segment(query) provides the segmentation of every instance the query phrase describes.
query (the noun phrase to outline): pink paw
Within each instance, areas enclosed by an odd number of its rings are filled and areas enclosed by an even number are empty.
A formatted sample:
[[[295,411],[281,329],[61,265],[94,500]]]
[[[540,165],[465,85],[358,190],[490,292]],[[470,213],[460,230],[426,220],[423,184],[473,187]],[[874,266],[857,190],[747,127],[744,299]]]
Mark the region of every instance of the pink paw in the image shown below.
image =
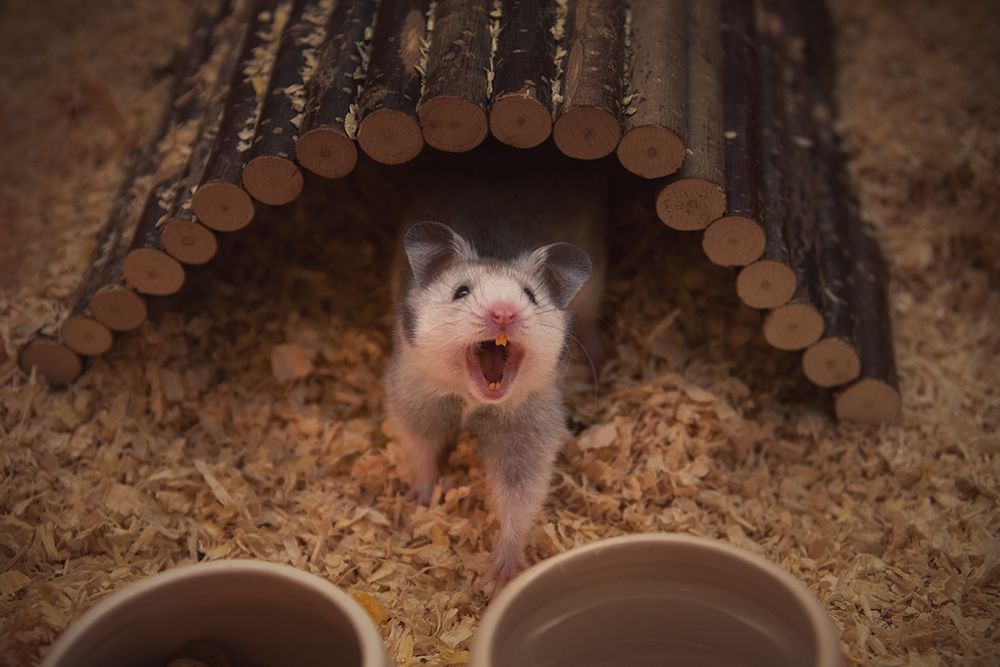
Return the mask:
[[[503,555],[495,554],[493,560],[493,564],[489,572],[485,575],[484,584],[488,583],[492,581],[494,585],[490,595],[491,599],[495,597],[506,585],[510,581],[526,567],[523,557],[520,555]]]
[[[413,501],[429,507],[435,486],[433,481],[428,483],[412,483],[406,495],[407,500]]]

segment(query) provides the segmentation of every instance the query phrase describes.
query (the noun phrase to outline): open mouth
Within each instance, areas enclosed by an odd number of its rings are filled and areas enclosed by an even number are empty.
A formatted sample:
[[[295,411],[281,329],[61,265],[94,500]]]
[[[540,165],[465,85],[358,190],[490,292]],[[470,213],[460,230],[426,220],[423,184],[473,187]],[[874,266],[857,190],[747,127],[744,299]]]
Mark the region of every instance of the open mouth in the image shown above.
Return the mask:
[[[468,347],[466,351],[466,360],[469,373],[484,398],[495,400],[502,398],[507,392],[513,381],[524,355],[524,351],[521,346],[509,340],[506,335],[501,334],[494,339],[480,341]]]

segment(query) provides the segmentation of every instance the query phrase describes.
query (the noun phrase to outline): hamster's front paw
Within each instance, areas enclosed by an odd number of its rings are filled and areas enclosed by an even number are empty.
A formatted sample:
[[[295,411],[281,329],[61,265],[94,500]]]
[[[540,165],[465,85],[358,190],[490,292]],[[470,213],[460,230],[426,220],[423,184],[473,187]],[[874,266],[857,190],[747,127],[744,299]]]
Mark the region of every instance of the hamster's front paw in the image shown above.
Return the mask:
[[[495,598],[511,579],[525,569],[526,565],[523,556],[519,553],[507,551],[495,553],[493,557],[493,565],[484,578],[484,584],[491,582],[495,584],[489,597]]]
[[[412,483],[406,495],[406,500],[414,501],[426,506],[430,505],[435,486],[435,480],[425,481]]]

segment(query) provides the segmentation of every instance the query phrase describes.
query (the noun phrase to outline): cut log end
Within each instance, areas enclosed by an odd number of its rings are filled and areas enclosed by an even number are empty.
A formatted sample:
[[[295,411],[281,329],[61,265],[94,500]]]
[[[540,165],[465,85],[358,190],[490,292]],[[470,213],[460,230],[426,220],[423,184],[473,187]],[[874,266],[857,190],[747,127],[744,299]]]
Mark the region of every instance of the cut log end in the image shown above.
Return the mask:
[[[812,345],[803,353],[802,362],[803,372],[810,381],[821,387],[832,387],[845,384],[856,379],[860,373],[860,360],[857,350],[847,342],[838,338],[827,338]]]
[[[84,316],[69,317],[63,324],[60,330],[61,337],[66,346],[76,353],[91,356],[99,355],[109,350],[112,344],[112,334],[108,328],[94,319]]]
[[[724,214],[726,202],[723,189],[718,185],[707,180],[699,178],[681,178],[666,185],[659,193],[656,200],[656,208],[659,218],[668,226],[674,229],[686,231],[704,229]]]
[[[128,286],[143,294],[158,295],[162,296],[175,293],[180,290],[184,282],[185,273],[181,264],[174,258],[165,252],[159,250],[147,248],[140,248],[130,252],[124,261],[123,268],[123,273]]]
[[[303,166],[319,176],[332,179],[346,176],[352,172],[357,162],[357,150],[354,140],[334,128],[321,127],[311,130],[300,137],[296,145],[296,157]]]
[[[463,98],[457,97],[442,96],[427,100],[417,109],[424,140],[432,147],[447,152],[467,152],[482,143],[488,133],[488,124],[486,114],[481,106]]]
[[[742,216],[734,215],[721,218],[711,223],[704,233],[702,245],[707,256],[713,263],[723,266],[745,266],[759,259],[764,251],[766,240],[762,229],[756,221]]]
[[[403,112],[391,109],[381,109],[374,112],[361,121],[358,134],[358,142],[365,153],[377,162],[393,165],[405,163],[415,158],[422,150],[424,142],[420,126],[414,118]]]
[[[870,378],[865,378],[851,385],[836,397],[834,406],[837,417],[844,421],[879,423],[897,421],[901,410],[901,399],[898,390],[888,383]]]
[[[90,312],[100,322],[113,331],[128,331],[139,327],[146,318],[147,310],[144,300],[132,290],[120,285],[112,285],[101,290],[94,294],[90,302]]]
[[[602,158],[614,151],[621,139],[621,128],[618,118],[602,107],[582,106],[568,109],[555,121],[552,133],[554,142],[561,152],[570,157],[587,160]]]
[[[26,373],[30,373],[33,368],[37,368],[39,373],[49,384],[58,385],[64,385],[71,382],[79,376],[83,368],[82,361],[79,356],[64,344],[52,341],[37,340],[27,345],[21,352],[19,361],[22,368]]]
[[[178,260],[186,264],[198,265],[206,263],[214,257],[218,249],[218,244],[214,233],[199,223],[184,219],[177,219],[166,222],[161,237],[161,241],[165,250]]]
[[[624,135],[617,147],[617,155],[622,165],[631,172],[647,179],[660,178],[674,173],[680,168],[685,156],[685,147],[681,138],[674,132],[666,128],[652,125],[633,128]]]
[[[766,315],[763,325],[763,334],[766,341],[773,347],[783,350],[803,350],[818,341],[823,332],[824,326],[822,315],[813,305],[802,303],[782,305]]]
[[[513,147],[526,149],[537,146],[545,141],[552,134],[552,120],[550,111],[542,104],[533,98],[516,95],[508,95],[494,101],[489,116],[490,130],[496,139]]]
[[[738,275],[736,284],[738,297],[749,307],[760,309],[770,309],[777,308],[789,302],[795,292],[796,284],[795,274],[787,264],[770,260],[760,260],[743,268]]]
[[[219,231],[233,231],[241,229],[250,223],[254,215],[254,205],[249,195],[241,188],[230,183],[215,181],[202,184],[195,193],[192,202],[192,209],[201,222],[212,229]]]
[[[296,164],[290,159],[274,155],[264,155],[255,158],[248,163],[243,172],[243,184],[249,194],[256,200],[269,205],[282,205],[294,201],[302,193],[304,181],[302,173]]]

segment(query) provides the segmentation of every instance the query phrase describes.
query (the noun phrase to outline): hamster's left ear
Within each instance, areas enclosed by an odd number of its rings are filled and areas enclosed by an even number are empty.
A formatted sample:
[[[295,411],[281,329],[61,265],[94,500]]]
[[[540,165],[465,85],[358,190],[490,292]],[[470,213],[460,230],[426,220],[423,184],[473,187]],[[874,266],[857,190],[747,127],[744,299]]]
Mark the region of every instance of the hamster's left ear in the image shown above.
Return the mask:
[[[592,264],[590,259],[583,250],[569,243],[560,242],[538,248],[532,252],[529,261],[555,303],[561,309],[565,309],[590,276]]]
[[[421,288],[425,287],[454,262],[471,258],[474,253],[469,243],[447,226],[437,222],[426,221],[417,223],[408,229],[403,238],[404,247],[415,281]]]

